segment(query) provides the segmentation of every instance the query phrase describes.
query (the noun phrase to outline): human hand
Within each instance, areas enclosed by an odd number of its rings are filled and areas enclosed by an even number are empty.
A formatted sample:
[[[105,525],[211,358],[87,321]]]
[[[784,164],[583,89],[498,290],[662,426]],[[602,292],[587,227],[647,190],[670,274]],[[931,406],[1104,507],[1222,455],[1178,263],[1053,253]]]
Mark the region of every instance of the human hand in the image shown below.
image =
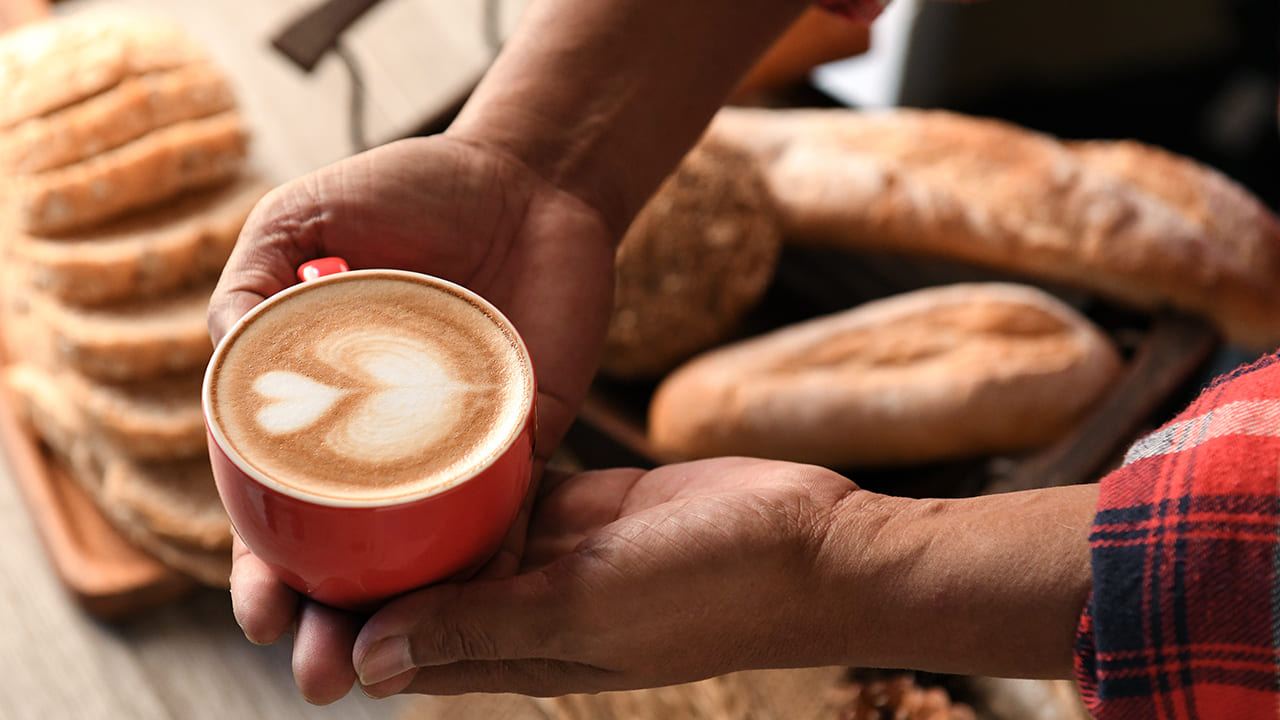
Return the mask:
[[[240,316],[265,298],[295,283],[296,266],[315,257],[341,255],[354,267],[391,267],[433,274],[471,288],[498,306],[519,329],[531,353],[538,381],[537,472],[568,427],[591,379],[611,305],[614,234],[594,209],[569,193],[563,192],[503,152],[444,136],[400,141],[345,160],[275,189],[255,208],[212,296],[209,313],[210,334],[218,342]],[[358,625],[355,618],[324,608],[307,606],[262,563],[237,542],[231,579],[235,615],[251,641],[271,643],[296,624],[307,638],[327,637],[349,645]],[[522,552],[527,506],[504,546],[484,572],[499,575],[514,572]],[[296,645],[295,654],[311,652]],[[355,675],[347,671],[348,688]]]
[[[334,646],[294,670],[312,678],[339,677],[354,661],[368,694],[380,697],[404,691],[438,694],[496,691],[543,695],[646,687],[693,680],[738,669],[838,662],[839,633],[832,631],[850,615],[839,601],[840,623],[818,611],[825,588],[819,562],[832,512],[846,499],[860,494],[850,480],[818,467],[738,458],[725,458],[663,467],[649,472],[632,469],[600,471],[546,480],[532,519],[522,575],[430,587],[394,601],[369,619],[350,654]],[[312,689],[332,698],[338,687]]]
[[[358,669],[364,692],[379,698],[404,691],[443,694],[496,690],[541,695],[647,687],[689,681],[740,669],[848,664],[1011,677],[1071,677],[1074,636],[1091,578],[1088,534],[1097,500],[1096,484],[948,500],[899,498],[859,490],[849,480],[819,467],[741,458],[722,458],[644,470],[620,469],[545,478],[533,518],[520,574],[430,586],[390,602],[364,623],[317,606],[303,612],[295,634],[294,673],[305,696],[315,701],[336,700],[348,692]]]
[[[332,644],[294,669],[318,678],[358,669],[364,691],[378,698],[403,691],[448,694],[482,691],[550,695],[661,686],[750,668],[855,665],[1012,677],[1072,677],[1075,633],[1091,582],[1088,535],[1097,501],[1097,484],[947,500],[894,497],[864,491],[836,473],[818,467],[740,458],[722,458],[643,470],[609,470],[548,479],[535,511],[521,575],[430,587],[391,602],[366,622],[349,654]],[[316,638],[303,633],[298,639],[318,649]]]

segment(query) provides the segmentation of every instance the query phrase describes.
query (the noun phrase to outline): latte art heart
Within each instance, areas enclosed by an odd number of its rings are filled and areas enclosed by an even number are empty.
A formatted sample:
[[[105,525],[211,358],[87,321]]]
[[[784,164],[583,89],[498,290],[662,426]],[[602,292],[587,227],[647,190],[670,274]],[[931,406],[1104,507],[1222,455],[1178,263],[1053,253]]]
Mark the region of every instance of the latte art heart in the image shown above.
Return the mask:
[[[457,379],[448,372],[432,345],[389,329],[371,328],[343,333],[316,345],[316,358],[352,381],[352,388],[338,389],[290,371],[276,370],[263,374],[253,386],[263,395],[276,401],[260,410],[258,420],[263,430],[275,434],[293,433],[320,425],[328,428],[324,439],[332,450],[355,461],[386,462],[419,455],[438,443],[464,420],[458,395],[480,388]],[[344,395],[353,397],[330,423],[326,417]]]
[[[292,371],[274,370],[264,374],[256,380],[253,387],[258,393],[271,402],[258,411],[257,420],[263,429],[272,434],[286,434],[296,432],[314,424],[340,399],[344,391],[311,379]]]

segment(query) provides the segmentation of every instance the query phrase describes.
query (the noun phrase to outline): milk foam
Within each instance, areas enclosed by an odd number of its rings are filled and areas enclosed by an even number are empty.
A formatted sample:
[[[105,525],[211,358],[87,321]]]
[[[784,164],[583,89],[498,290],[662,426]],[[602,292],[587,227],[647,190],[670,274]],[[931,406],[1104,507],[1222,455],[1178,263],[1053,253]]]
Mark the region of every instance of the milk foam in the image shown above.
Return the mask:
[[[256,419],[264,431],[273,434],[287,434],[310,428],[332,411],[339,397],[352,395],[353,407],[331,427],[325,438],[336,454],[363,462],[393,462],[421,454],[438,443],[461,423],[463,407],[458,401],[458,394],[481,389],[450,374],[438,354],[440,349],[388,327],[344,332],[321,338],[314,348],[317,360],[353,379],[356,389],[340,390],[291,371],[273,370],[262,374],[254,383],[255,390],[276,402],[259,410]]]
[[[306,284],[237,328],[215,358],[208,400],[226,440],[245,462],[265,476],[302,492],[344,500],[392,498],[443,487],[491,460],[524,425],[534,390],[523,347],[491,311],[448,289],[419,280],[372,274],[356,279],[349,273]]]

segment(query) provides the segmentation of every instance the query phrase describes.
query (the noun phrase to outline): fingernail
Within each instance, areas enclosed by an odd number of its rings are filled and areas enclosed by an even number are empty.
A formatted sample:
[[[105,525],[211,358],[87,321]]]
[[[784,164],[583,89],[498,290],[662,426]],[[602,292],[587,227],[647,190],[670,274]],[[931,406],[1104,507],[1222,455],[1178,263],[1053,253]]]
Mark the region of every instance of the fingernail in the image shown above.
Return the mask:
[[[411,655],[409,641],[406,636],[393,636],[378,641],[365,653],[359,668],[358,673],[361,685],[370,686],[405,673],[415,667]]]
[[[409,671],[370,686],[360,684],[360,689],[367,696],[374,699],[383,699],[398,694],[406,689],[416,676],[417,667]]]

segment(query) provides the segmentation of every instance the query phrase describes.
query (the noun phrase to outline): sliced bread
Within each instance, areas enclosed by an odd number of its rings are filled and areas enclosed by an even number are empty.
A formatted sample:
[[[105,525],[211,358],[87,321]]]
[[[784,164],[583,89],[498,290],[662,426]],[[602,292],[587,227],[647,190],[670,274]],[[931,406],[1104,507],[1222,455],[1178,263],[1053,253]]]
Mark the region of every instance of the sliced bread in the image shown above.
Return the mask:
[[[31,282],[36,288],[64,302],[80,306],[99,305],[168,293],[191,282],[217,276],[231,251],[246,217],[269,187],[257,175],[245,174],[228,184],[186,193],[170,202],[125,217],[105,225],[57,239],[18,233],[11,237],[14,258],[29,267]]]
[[[107,90],[128,77],[169,69],[207,60],[208,54],[178,24],[155,17],[121,9],[104,9],[53,17],[21,27],[0,37],[0,129],[7,128],[27,119],[42,116]]]
[[[29,118],[0,135],[0,167],[17,174],[34,174],[70,165],[125,144],[162,127],[227,111],[235,108],[235,99],[226,76],[214,64],[201,62],[169,70],[127,78],[111,89],[46,115]]]
[[[48,366],[62,366],[100,380],[123,382],[150,378],[202,368],[212,354],[212,344],[206,327],[206,311],[213,284],[207,283],[186,288],[177,294],[92,308],[70,306],[33,289],[26,294],[28,329],[34,360]],[[42,356],[52,352],[52,361]]]
[[[238,111],[228,111],[208,117],[177,123],[152,132],[122,146],[69,166],[38,174],[16,177],[10,185],[16,207],[18,227],[29,234],[58,235],[93,226],[131,211],[167,200],[186,190],[209,186],[229,180],[244,168],[249,136]]]
[[[229,575],[231,530],[214,485],[206,452],[166,461],[140,461],[93,433],[62,388],[49,375],[31,371],[33,367],[19,364],[6,368],[3,379],[18,401],[24,419],[62,462],[112,523],[124,536],[171,567],[209,585],[225,587]]]

